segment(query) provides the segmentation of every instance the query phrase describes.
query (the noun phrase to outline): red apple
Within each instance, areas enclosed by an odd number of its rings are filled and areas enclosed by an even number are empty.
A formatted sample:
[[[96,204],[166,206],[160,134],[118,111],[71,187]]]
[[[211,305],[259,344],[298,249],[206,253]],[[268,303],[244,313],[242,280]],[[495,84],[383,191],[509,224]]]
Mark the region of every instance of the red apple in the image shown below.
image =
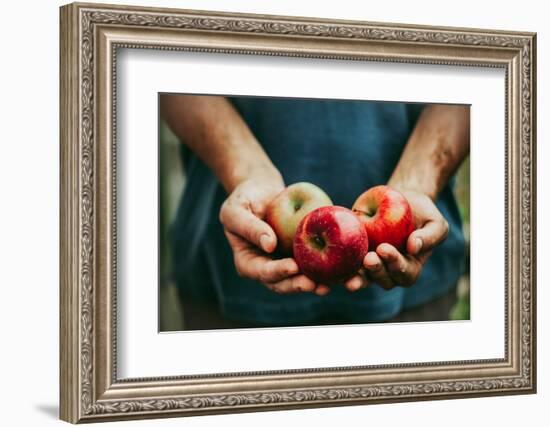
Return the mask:
[[[415,230],[412,210],[407,200],[401,193],[396,190],[384,185],[380,185],[371,188],[362,194],[353,205],[352,209],[364,225],[367,231],[372,250],[376,250],[379,244],[384,243],[389,243],[401,251],[405,252],[408,236]]]
[[[305,182],[299,182],[289,186],[284,190],[268,205],[265,218],[267,222],[273,229],[277,236],[279,252],[285,255],[292,255],[294,237],[299,223],[306,215],[315,209],[322,206],[331,206],[333,203],[326,193],[321,189],[313,184]]]
[[[294,241],[294,257],[302,273],[317,283],[332,284],[344,282],[358,272],[362,266],[364,258],[368,251],[369,241],[365,228],[354,213],[349,209],[339,206],[329,206],[316,209],[303,218],[298,227]]]

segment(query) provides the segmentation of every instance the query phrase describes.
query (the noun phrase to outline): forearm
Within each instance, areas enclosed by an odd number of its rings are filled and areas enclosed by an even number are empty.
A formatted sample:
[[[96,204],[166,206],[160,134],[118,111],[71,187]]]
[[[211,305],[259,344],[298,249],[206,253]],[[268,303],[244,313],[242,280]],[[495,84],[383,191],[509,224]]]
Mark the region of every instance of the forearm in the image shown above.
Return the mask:
[[[413,132],[410,137],[399,161],[389,181],[389,185],[399,189],[421,192],[427,195],[434,200],[469,152],[470,139],[469,114],[469,107],[463,106],[432,105],[426,107],[422,113]]]
[[[246,179],[259,176],[282,181],[281,175],[272,163],[242,118],[226,98],[217,96],[167,95],[162,95],[160,101],[161,114],[175,134],[208,165],[218,178],[226,190],[230,192],[240,183]]]

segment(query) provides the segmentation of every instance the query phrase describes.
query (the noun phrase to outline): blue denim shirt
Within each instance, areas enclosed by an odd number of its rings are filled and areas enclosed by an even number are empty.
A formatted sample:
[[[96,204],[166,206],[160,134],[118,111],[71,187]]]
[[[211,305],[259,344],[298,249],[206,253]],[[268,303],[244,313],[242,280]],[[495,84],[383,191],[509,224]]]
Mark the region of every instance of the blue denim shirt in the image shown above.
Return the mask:
[[[232,252],[225,238],[218,216],[220,207],[227,195],[210,170],[192,153],[184,147],[184,155],[187,183],[175,221],[171,229],[171,239],[174,257],[174,277],[183,298],[216,301],[227,318],[268,325],[295,325],[311,323],[322,317],[336,316],[354,322],[369,322],[387,320],[404,309],[419,305],[446,293],[453,287],[464,270],[465,248],[459,212],[449,183],[441,192],[436,204],[451,226],[448,237],[433,253],[415,284],[407,289],[399,287],[386,291],[378,286],[371,286],[353,293],[348,292],[341,286],[335,286],[327,296],[321,297],[308,293],[285,295],[276,294],[259,283],[238,276],[234,268]],[[356,198],[368,188],[387,182],[399,159],[423,106],[419,104],[333,100],[301,100],[296,99],[240,97],[231,100],[288,184],[301,181],[311,182],[324,189],[336,205],[351,207]]]

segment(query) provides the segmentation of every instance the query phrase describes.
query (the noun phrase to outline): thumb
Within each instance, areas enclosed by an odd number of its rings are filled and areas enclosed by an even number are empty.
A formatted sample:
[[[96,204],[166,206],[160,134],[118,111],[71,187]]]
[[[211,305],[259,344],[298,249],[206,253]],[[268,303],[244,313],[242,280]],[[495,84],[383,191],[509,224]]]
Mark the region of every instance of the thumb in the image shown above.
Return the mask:
[[[277,239],[273,230],[270,226],[255,215],[249,210],[239,205],[233,205],[229,204],[223,206],[220,212],[220,220],[227,231],[238,235],[268,253],[272,253],[275,249],[277,245]]]
[[[443,218],[440,220],[433,220],[428,222],[421,228],[412,232],[407,241],[407,251],[412,255],[414,255],[431,250],[445,240],[448,234],[449,228],[447,221]]]

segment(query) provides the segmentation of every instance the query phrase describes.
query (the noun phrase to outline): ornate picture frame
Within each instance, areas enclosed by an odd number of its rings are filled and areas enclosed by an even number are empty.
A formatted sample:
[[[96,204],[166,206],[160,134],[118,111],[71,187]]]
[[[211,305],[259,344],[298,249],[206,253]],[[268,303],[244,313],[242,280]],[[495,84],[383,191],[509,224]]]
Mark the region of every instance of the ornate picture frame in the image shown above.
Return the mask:
[[[60,260],[60,418],[71,423],[297,408],[528,393],[536,392],[536,131],[535,126],[536,34],[530,33],[329,20],[76,3],[61,7],[60,120],[61,151]],[[117,379],[116,290],[117,256],[116,221],[116,90],[115,66],[118,48],[176,50],[220,53],[413,63],[498,67],[505,70],[506,135],[505,290],[505,358],[499,359],[332,368],[172,377]]]

